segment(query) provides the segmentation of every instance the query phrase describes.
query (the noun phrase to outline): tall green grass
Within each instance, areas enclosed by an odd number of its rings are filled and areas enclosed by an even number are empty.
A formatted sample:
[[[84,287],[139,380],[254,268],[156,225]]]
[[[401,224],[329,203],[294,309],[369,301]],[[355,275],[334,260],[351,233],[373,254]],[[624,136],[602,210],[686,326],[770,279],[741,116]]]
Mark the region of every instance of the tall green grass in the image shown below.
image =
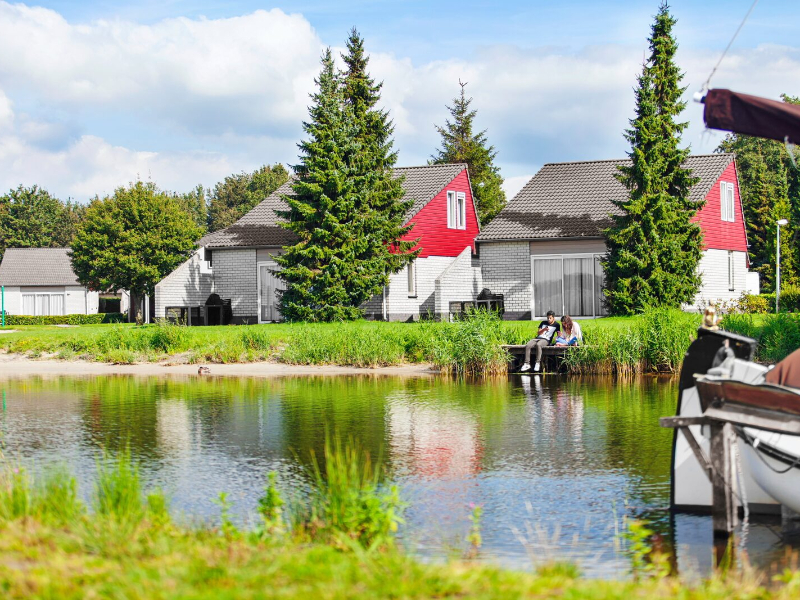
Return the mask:
[[[779,314],[756,315],[750,314],[730,314],[725,316],[721,327],[728,331],[756,339],[758,343],[755,359],[764,362],[778,362],[800,347],[800,314],[794,313],[781,313]]]
[[[460,374],[477,375],[503,373],[507,371],[509,358],[508,354],[501,346],[508,339],[503,334],[500,318],[494,312],[480,311],[469,312],[466,318],[453,323],[440,324],[431,340],[430,360],[438,368]]]

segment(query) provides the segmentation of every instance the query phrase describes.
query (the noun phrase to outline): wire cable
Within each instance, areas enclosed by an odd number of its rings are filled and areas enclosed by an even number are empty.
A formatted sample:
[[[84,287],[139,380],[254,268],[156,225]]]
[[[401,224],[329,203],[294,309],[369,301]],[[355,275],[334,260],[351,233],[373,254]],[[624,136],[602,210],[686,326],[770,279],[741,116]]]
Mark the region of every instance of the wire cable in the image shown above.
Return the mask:
[[[704,91],[708,90],[709,85],[712,78],[715,74],[722,61],[735,40],[757,4],[759,0],[754,0],[754,1],[737,29],[719,59],[717,63],[712,70],[702,89]]]

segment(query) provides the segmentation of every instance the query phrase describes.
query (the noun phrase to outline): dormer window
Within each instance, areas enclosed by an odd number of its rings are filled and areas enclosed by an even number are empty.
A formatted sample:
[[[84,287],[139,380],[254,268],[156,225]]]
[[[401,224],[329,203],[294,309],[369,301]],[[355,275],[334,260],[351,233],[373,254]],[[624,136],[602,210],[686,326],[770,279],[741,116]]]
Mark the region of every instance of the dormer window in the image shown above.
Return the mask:
[[[466,197],[464,192],[447,191],[447,220],[449,229],[466,229]]]
[[[721,217],[721,221],[734,222],[735,220],[734,184],[730,182],[720,182],[720,195]]]

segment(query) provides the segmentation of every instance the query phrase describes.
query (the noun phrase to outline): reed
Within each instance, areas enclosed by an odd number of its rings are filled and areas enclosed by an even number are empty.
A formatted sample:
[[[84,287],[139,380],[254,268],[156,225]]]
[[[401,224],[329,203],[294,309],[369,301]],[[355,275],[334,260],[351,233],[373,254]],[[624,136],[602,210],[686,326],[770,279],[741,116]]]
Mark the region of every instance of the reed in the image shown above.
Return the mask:
[[[735,333],[756,339],[758,342],[755,359],[759,361],[773,363],[781,360],[800,347],[800,314],[794,313],[780,313],[778,314],[757,315],[751,314],[732,314],[726,315],[722,323],[722,328]]]
[[[138,466],[132,461],[129,451],[122,451],[115,459],[105,453],[97,462],[97,478],[93,498],[93,508],[97,514],[111,517],[119,521],[134,523],[142,519],[144,515],[144,509],[141,482]]]

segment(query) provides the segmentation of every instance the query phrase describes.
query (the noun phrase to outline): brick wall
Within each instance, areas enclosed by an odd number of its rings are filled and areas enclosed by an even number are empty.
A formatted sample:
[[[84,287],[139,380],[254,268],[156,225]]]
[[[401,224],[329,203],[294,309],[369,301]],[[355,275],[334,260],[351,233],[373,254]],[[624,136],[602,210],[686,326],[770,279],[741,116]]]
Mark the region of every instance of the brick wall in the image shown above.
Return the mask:
[[[495,294],[499,293],[504,295],[505,319],[531,319],[531,270],[530,247],[527,240],[517,242],[484,242],[479,244],[479,257],[483,286]]]
[[[234,322],[240,322],[246,320],[252,323],[258,322],[258,289],[256,259],[256,249],[214,249],[213,254],[214,288],[216,293],[223,299],[231,299]]]
[[[476,299],[483,287],[480,265],[477,260],[473,260],[472,249],[468,246],[441,274],[436,280],[435,284],[436,294],[436,312],[437,318],[445,320],[449,319],[449,302],[472,300]]]
[[[191,306],[204,305],[209,295],[214,291],[213,276],[205,261],[196,253],[156,285],[155,296],[155,313],[154,318],[164,318],[166,306]]]

